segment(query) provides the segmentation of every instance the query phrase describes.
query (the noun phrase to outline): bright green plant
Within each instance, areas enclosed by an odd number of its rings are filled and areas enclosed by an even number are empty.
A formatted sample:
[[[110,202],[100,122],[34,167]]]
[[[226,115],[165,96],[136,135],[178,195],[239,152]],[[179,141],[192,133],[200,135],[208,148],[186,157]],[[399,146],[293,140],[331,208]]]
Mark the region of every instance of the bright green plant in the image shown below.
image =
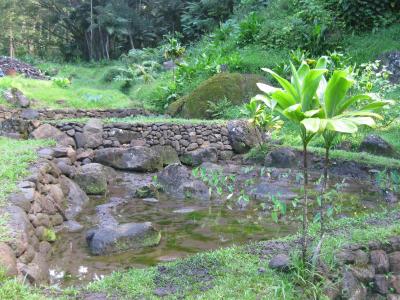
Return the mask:
[[[71,84],[70,80],[67,78],[53,78],[53,80],[52,80],[54,85],[61,88],[66,88],[70,86]]]
[[[249,103],[245,104],[244,109],[244,113],[249,119],[250,124],[255,128],[260,147],[264,141],[263,134],[272,130],[278,130],[282,127],[283,123],[279,116],[273,116],[273,109],[269,109],[264,102],[254,97]]]
[[[324,139],[325,157],[323,183],[322,190],[320,218],[321,222],[321,235],[324,231],[323,210],[323,195],[327,188],[329,159],[329,152],[336,137],[341,133],[353,133],[357,132],[359,126],[364,125],[371,127],[375,125],[375,119],[382,117],[374,112],[388,103],[381,101],[374,101],[368,94],[359,94],[348,96],[349,91],[354,84],[354,82],[348,69],[346,70],[336,70],[328,82],[322,77],[318,91],[319,109],[314,112],[312,117],[300,121],[309,133],[321,133]],[[359,104],[357,108],[356,104]]]
[[[303,146],[303,183],[304,195],[302,225],[302,235],[303,245],[302,250],[303,260],[306,261],[307,257],[307,241],[308,217],[308,192],[307,194],[308,179],[307,146],[316,134],[308,131],[303,122],[305,120],[312,117],[320,111],[318,106],[317,91],[324,74],[328,71],[326,67],[327,58],[323,57],[318,60],[314,69],[310,69],[309,65],[304,61],[297,70],[292,63],[291,66],[292,74],[290,82],[269,69],[262,69],[270,74],[278,81],[282,88],[277,88],[261,83],[257,86],[266,94],[255,97],[265,103],[267,107],[277,111],[286,118],[297,126],[299,135],[301,138]]]
[[[177,39],[173,37],[169,37],[168,39],[167,37],[167,43],[164,48],[164,55],[165,59],[170,60],[175,64],[176,64],[178,59],[182,57],[186,50]],[[174,82],[176,81],[175,70],[175,68],[173,68],[173,78]]]

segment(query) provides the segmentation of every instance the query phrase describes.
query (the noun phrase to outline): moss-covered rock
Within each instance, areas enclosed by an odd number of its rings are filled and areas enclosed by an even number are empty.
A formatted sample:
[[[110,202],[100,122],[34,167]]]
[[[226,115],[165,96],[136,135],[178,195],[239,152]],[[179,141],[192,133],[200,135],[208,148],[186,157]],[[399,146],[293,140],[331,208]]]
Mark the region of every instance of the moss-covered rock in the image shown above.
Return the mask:
[[[256,95],[259,91],[256,85],[257,82],[265,82],[266,80],[262,76],[251,74],[227,73],[220,73],[210,78],[204,82],[191,93],[179,99],[171,104],[167,109],[167,113],[171,115],[178,115],[187,118],[210,118],[211,116],[207,111],[209,107],[209,101],[214,102],[220,101],[226,98],[228,100],[234,105],[239,105],[246,102],[252,97]]]

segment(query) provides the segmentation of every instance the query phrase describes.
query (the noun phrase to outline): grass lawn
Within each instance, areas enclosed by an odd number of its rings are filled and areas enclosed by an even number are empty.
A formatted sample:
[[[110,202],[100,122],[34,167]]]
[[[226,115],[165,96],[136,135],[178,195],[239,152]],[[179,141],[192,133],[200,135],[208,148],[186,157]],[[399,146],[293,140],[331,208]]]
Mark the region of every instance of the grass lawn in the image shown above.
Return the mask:
[[[0,137],[0,206],[6,204],[7,196],[15,190],[17,182],[27,175],[27,171],[29,164],[37,159],[36,149],[54,144],[50,141],[36,140],[19,141]],[[0,216],[0,240],[3,240],[7,238],[7,234],[6,230],[2,225],[4,222],[4,216]]]
[[[13,87],[20,89],[28,98],[36,100],[33,107],[44,108],[72,108],[89,109],[112,108],[124,108],[141,107],[141,102],[133,100],[121,91],[121,82],[107,82],[103,80],[104,75],[112,66],[103,66],[98,64],[90,65],[62,65],[48,64],[45,66],[59,69],[58,73],[55,77],[68,78],[72,78],[72,84],[65,88],[60,87],[50,80],[39,80],[27,79],[20,77],[10,77],[0,78],[0,91]],[[6,103],[0,96],[0,104]]]

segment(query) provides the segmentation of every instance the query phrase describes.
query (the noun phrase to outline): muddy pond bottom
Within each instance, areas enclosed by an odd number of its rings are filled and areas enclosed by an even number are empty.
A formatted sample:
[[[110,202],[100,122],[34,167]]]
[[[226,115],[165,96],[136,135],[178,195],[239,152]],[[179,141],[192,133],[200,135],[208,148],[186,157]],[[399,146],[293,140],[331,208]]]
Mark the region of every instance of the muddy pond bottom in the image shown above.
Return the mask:
[[[298,218],[289,219],[284,222],[275,223],[270,217],[266,202],[251,199],[245,207],[238,208],[228,204],[226,195],[215,197],[210,201],[198,201],[169,199],[168,197],[160,197],[156,200],[135,198],[134,193],[138,186],[151,182],[152,174],[142,174],[118,172],[118,184],[110,186],[107,197],[91,197],[90,206],[85,209],[77,219],[80,224],[84,226],[84,230],[76,233],[59,232],[50,263],[50,273],[51,283],[63,286],[86,284],[113,272],[134,268],[141,268],[155,265],[159,263],[171,261],[201,252],[212,250],[233,245],[240,245],[250,242],[267,240],[285,236],[297,232],[299,225]],[[158,246],[104,256],[94,256],[90,254],[86,239],[87,230],[98,225],[98,218],[96,214],[96,207],[113,200],[113,198],[124,199],[113,211],[113,217],[121,224],[134,222],[138,223],[147,222],[152,222],[156,229],[160,230],[162,238]],[[384,203],[373,184],[365,182],[361,184],[354,183],[344,188],[340,195],[342,206],[341,215],[352,215],[365,212],[374,211]],[[276,183],[272,182],[272,186],[277,187],[286,194],[295,195],[300,193],[299,185],[286,177],[285,181],[278,177]],[[263,184],[261,176],[257,176],[257,184]],[[271,185],[271,179],[267,179],[266,184]],[[242,180],[248,180],[248,176],[244,176]]]

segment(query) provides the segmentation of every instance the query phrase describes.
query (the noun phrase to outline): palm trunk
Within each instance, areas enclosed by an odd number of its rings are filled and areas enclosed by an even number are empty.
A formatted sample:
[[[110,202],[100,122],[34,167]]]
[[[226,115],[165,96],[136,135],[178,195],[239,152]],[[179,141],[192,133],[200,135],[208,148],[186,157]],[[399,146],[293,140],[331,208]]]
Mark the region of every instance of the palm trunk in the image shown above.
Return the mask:
[[[303,262],[305,265],[307,258],[307,240],[308,218],[308,195],[307,191],[308,183],[308,172],[307,151],[307,143],[303,141],[303,173],[304,181],[303,179],[304,187],[303,185],[304,191],[303,216],[303,220],[302,224],[303,228],[302,237],[303,241],[302,250],[302,256]]]
[[[320,216],[320,227],[321,238],[323,235],[325,230],[324,225],[324,208],[325,200],[324,202],[325,195],[327,188],[328,178],[329,158],[329,154],[330,146],[329,146],[325,148],[325,157],[324,166],[323,179],[323,183],[321,192],[321,196],[320,201],[321,199]]]

